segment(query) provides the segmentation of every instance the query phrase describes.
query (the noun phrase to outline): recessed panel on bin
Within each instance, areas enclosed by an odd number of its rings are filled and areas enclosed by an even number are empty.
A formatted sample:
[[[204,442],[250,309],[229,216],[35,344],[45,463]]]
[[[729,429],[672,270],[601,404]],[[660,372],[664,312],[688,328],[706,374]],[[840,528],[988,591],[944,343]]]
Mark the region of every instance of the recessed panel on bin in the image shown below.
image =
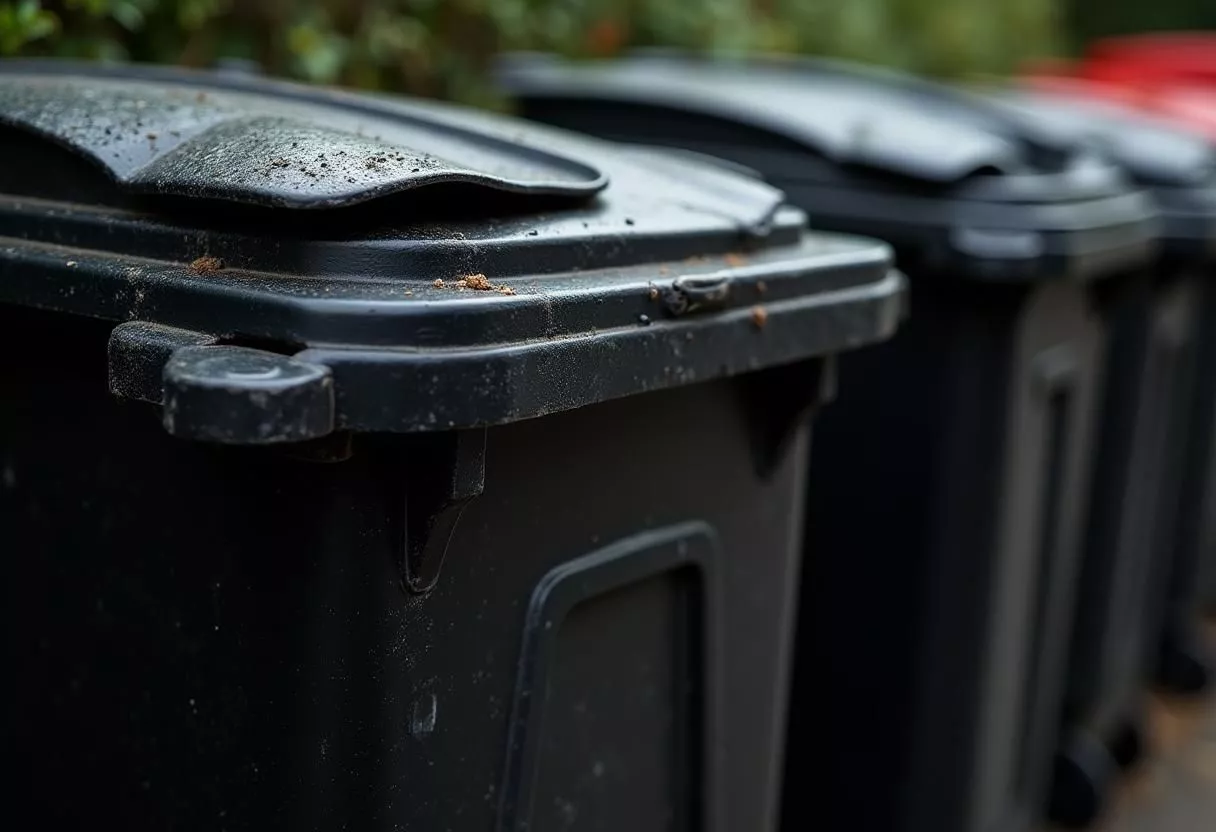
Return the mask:
[[[558,567],[543,578],[530,603],[516,689],[500,826],[503,830],[580,828],[610,830],[626,826],[649,830],[688,830],[715,826],[712,749],[715,745],[714,666],[721,651],[715,626],[718,548],[710,528],[698,525],[648,533]]]

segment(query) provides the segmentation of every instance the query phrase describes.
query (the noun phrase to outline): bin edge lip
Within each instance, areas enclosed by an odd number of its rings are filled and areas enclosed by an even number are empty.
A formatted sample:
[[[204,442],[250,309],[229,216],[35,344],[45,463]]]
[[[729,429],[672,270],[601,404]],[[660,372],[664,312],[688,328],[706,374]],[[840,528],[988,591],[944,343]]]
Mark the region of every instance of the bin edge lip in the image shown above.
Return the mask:
[[[641,394],[735,378],[784,365],[825,358],[885,341],[894,335],[906,313],[907,278],[892,268],[877,282],[784,304],[765,306],[764,329],[781,327],[785,333],[800,330],[807,336],[791,346],[785,334],[772,338],[786,343],[742,357],[730,355],[728,348],[716,345],[695,362],[686,361],[680,372],[667,373],[671,365],[653,365],[647,374],[613,365],[628,364],[628,356],[644,354],[649,350],[636,329],[599,334],[590,338],[570,339],[564,356],[571,366],[579,360],[575,354],[614,353],[613,360],[599,363],[608,369],[596,387],[569,391],[545,404],[522,401],[527,396],[485,397],[470,407],[462,402],[442,413],[433,408],[385,407],[378,399],[380,378],[404,372],[415,374],[429,371],[427,357],[402,352],[315,348],[298,353],[295,357],[332,368],[338,387],[340,428],[357,432],[411,433],[493,427]],[[446,377],[432,376],[456,395],[469,375],[528,373],[528,361],[547,352],[548,344],[531,343],[500,350],[476,351],[466,354],[470,370]],[[761,339],[767,337],[758,328],[754,308],[732,311],[730,322],[710,321],[707,326],[747,333]],[[815,336],[815,330],[832,330],[844,320],[850,331],[848,338]],[[685,337],[686,330],[672,334],[672,340]],[[561,369],[547,368],[551,374]]]
[[[474,298],[470,292],[440,303],[425,299],[343,304],[276,294],[267,286],[260,297],[234,293],[200,278],[191,283],[148,273],[136,279],[104,257],[101,272],[87,258],[96,252],[79,252],[79,260],[63,260],[63,253],[0,244],[0,303],[119,323],[137,322],[214,336],[228,344],[232,335],[281,344],[285,354],[333,368],[339,428],[363,432],[421,432],[503,424],[636,394],[745,374],[774,366],[823,357],[886,339],[896,331],[905,309],[906,279],[893,268],[891,248],[877,241],[853,241],[834,257],[815,252],[816,237],[848,241],[847,235],[806,234],[802,260],[778,249],[771,261],[708,271],[712,285],[725,279],[734,294],[722,307],[677,314],[666,307],[668,289],[697,274],[661,277],[661,263],[630,269],[628,281],[614,286],[596,272],[568,276],[539,294]],[[433,327],[437,308],[460,316],[463,302],[478,306],[486,321],[477,331],[482,338],[465,344],[373,343],[324,336],[327,330],[349,334],[370,320],[381,332],[404,331],[409,319]],[[572,327],[558,335],[504,340],[496,337],[495,320],[509,321],[526,304],[535,312],[563,301],[612,323]],[[229,330],[204,324],[244,305],[249,311],[241,324],[260,322],[267,328],[251,331],[228,321]],[[99,309],[98,297],[112,297],[110,307]]]

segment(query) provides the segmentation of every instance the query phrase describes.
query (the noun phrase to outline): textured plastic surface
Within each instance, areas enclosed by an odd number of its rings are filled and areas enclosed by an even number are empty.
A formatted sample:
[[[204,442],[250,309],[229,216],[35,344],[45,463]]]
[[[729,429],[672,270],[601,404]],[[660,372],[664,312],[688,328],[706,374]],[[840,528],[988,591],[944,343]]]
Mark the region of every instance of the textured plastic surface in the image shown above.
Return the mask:
[[[948,268],[976,279],[1017,280],[1067,273],[1083,277],[1108,272],[1111,263],[1146,256],[1152,244],[1152,210],[1141,195],[1128,192],[1119,172],[1046,126],[1021,120],[978,96],[893,74],[822,61],[797,60],[720,63],[660,55],[608,64],[579,65],[541,56],[520,56],[504,62],[499,76],[525,116],[619,140],[680,146],[724,157],[755,169],[786,190],[799,189],[798,204],[813,215],[815,227],[877,235],[929,261],[936,271]]]
[[[313,90],[244,77],[116,67],[1,65],[0,352],[9,357],[0,409],[0,516],[13,566],[4,608],[13,705],[4,724],[15,812],[53,827],[263,830],[766,830],[775,826],[809,415],[832,393],[835,353],[889,336],[904,311],[904,282],[879,242],[805,232],[805,217],[771,187],[722,165],[600,142],[450,107]],[[349,181],[329,173],[234,176],[213,156],[222,151],[276,154],[294,136],[342,150],[375,140],[383,158],[434,159],[434,165]],[[111,163],[100,122],[129,115],[148,109],[145,135]]]
[[[710,65],[659,55],[619,67],[578,68],[539,58],[512,62],[503,73],[526,115],[627,140],[680,143],[748,165],[782,186],[818,227],[861,230],[890,240],[911,283],[911,320],[890,343],[843,359],[839,397],[818,419],[810,485],[800,627],[786,771],[785,829],[820,827],[876,832],[1004,832],[1033,829],[1045,798],[1064,694],[1069,625],[1084,533],[1086,490],[1106,331],[1093,296],[1141,280],[1158,226],[1154,206],[1117,168],[1058,125],[1024,117],[990,101],[899,76],[805,61]],[[858,146],[878,131],[900,157],[844,153],[824,142],[790,142],[794,132],[812,121],[846,125]],[[955,156],[945,146],[975,147],[976,135],[992,150],[987,166],[938,165]],[[914,127],[929,122],[941,148],[923,143]]]
[[[315,90],[235,75],[107,67],[12,61],[0,69],[0,139],[9,160],[0,175],[0,299],[125,322],[112,353],[123,361],[110,378],[116,392],[139,389],[159,403],[161,391],[150,383],[168,357],[163,344],[141,345],[149,324],[212,339],[204,348],[261,346],[331,372],[334,413],[254,426],[230,442],[288,442],[321,429],[405,432],[497,424],[636,393],[823,354],[888,335],[901,313],[901,284],[883,247],[869,241],[803,234],[804,218],[773,187],[724,167],[639,148],[616,148],[582,137],[443,105]],[[344,161],[360,143],[378,142],[357,178]],[[308,147],[302,174],[287,146]],[[110,128],[145,132],[111,141]],[[234,155],[262,172],[245,176]]]

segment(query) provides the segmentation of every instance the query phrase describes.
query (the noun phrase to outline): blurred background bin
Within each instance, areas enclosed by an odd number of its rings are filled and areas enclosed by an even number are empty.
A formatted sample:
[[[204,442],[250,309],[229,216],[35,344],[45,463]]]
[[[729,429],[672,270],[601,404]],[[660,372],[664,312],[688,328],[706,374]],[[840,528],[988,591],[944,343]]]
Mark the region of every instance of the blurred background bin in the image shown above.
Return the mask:
[[[1132,36],[1099,41],[1092,44],[1083,59],[1076,62],[1051,61],[1032,64],[1023,72],[1023,80],[1044,91],[1074,95],[1084,98],[1104,98],[1155,114],[1216,139],[1216,33],[1187,33]]]
[[[1199,375],[1216,369],[1210,358],[1213,329],[1203,318],[1212,307],[1213,261],[1216,256],[1216,151],[1202,138],[1102,102],[1014,92],[1000,95],[1014,110],[1103,152],[1153,195],[1163,221],[1157,266],[1138,281],[1115,282],[1116,291],[1101,298],[1112,327],[1085,549],[1069,665],[1065,734],[1051,801],[1053,817],[1068,824],[1088,823],[1099,813],[1116,767],[1133,764],[1144,750],[1144,686],[1155,677],[1173,689],[1193,692],[1204,686],[1208,672],[1195,593],[1197,539],[1204,516],[1204,479],[1211,449],[1212,397]]]
[[[729,158],[758,170],[808,212],[814,227],[868,233],[890,241],[911,282],[910,323],[889,343],[845,362],[835,411],[817,422],[785,791],[785,827],[923,832],[1028,830],[1040,814],[1057,734],[1076,571],[1083,527],[1092,425],[1105,336],[1096,297],[1140,285],[1155,242],[1156,209],[1114,166],[1056,133],[974,97],[889,73],[800,60],[715,64],[655,56],[585,69],[532,56],[504,62],[502,80],[526,116],[623,140],[673,144]]]
[[[1193,32],[1130,36],[1095,42],[1074,72],[1085,80],[1073,83],[1072,95],[1094,96],[1094,89],[1105,95],[1114,95],[1126,104],[1174,121],[1182,127],[1203,133],[1216,146],[1216,33]],[[1200,404],[1196,410],[1193,453],[1188,458],[1187,488],[1183,496],[1183,522],[1180,545],[1193,547],[1181,557],[1174,590],[1180,597],[1182,610],[1189,606],[1195,591],[1189,564],[1198,564],[1200,598],[1209,611],[1216,611],[1216,439],[1202,427],[1207,423],[1216,432],[1216,416],[1212,402],[1216,400],[1216,346],[1206,346],[1199,371],[1199,402],[1207,402],[1207,411]],[[1195,665],[1186,654],[1172,657],[1182,675],[1194,676]],[[1205,334],[1216,329],[1216,317],[1207,306],[1201,331]],[[1034,80],[1039,86],[1052,83],[1040,78]]]
[[[1179,621],[1190,619],[1198,596],[1200,605],[1216,611],[1216,436],[1216,346],[1209,342],[1216,327],[1216,316],[1205,291],[1199,327],[1201,342],[1194,411],[1180,508],[1175,577],[1170,585]],[[1086,101],[1103,100],[1206,137],[1216,148],[1216,85],[1188,87],[1181,92],[1170,74],[1168,56],[1159,55],[1159,66],[1141,77],[1117,64],[1118,48],[1095,65],[1088,62],[1033,71],[1021,80],[1024,86],[1039,93],[1063,97],[1084,107]],[[1207,673],[1195,659],[1199,649],[1190,639],[1166,642],[1162,662],[1169,678],[1163,679],[1171,687],[1192,688],[1207,681]],[[1199,61],[1203,53],[1183,51],[1183,67]],[[1215,44],[1214,39],[1196,37],[1194,43]],[[1209,57],[1205,65],[1210,72],[1216,57]],[[1190,77],[1204,77],[1197,71]]]
[[[436,104],[309,89],[239,75],[20,62],[0,66],[0,343],[7,358],[0,422],[1,520],[9,543],[6,615],[12,695],[5,730],[15,810],[53,825],[196,829],[769,829],[775,820],[807,439],[804,416],[830,391],[832,353],[888,337],[901,316],[903,283],[884,244],[804,231],[805,217],[771,187],[734,172]]]
[[[1101,39],[1089,45],[1085,57],[1086,76],[1093,79],[1136,86],[1172,85],[1179,86],[1216,87],[1216,33],[1190,32],[1186,33],[1154,33]]]

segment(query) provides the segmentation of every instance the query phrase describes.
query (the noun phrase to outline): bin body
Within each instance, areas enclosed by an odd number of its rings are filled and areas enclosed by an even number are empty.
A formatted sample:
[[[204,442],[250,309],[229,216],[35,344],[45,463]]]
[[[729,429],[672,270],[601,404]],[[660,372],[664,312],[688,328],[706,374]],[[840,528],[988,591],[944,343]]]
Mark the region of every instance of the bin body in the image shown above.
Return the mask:
[[[844,360],[834,409],[818,421],[810,474],[805,559],[784,804],[785,829],[817,825],[864,830],[1012,830],[1032,828],[1045,795],[1065,688],[1065,662],[1085,515],[1092,436],[1108,335],[1094,292],[1098,286],[1141,280],[1152,237],[1152,208],[1108,163],[1097,162],[1073,144],[977,100],[901,76],[820,62],[770,60],[726,66],[653,55],[620,65],[578,69],[535,57],[508,63],[502,77],[526,116],[623,140],[672,144],[729,158],[780,184],[816,227],[869,233],[891,242],[910,283],[910,320],[890,343]]]
[[[831,808],[833,822],[869,829],[1026,829],[1032,826],[1055,733],[1050,717],[1059,705],[1063,643],[1050,635],[1067,631],[1075,562],[1067,556],[1077,537],[1085,445],[1100,331],[1081,294],[1068,287],[947,287],[948,298],[914,287],[909,327],[887,352],[846,368],[857,380],[841,379],[840,419],[819,423],[811,489],[785,804],[786,827],[797,828],[823,810],[819,799],[803,804],[802,771],[816,778],[813,789]],[[849,462],[841,443],[860,424],[878,430],[879,439]],[[860,418],[861,402],[899,412],[899,419]],[[826,472],[850,471],[839,482],[826,480]]]
[[[0,64],[0,140],[13,164],[0,174],[0,336],[9,387],[0,410],[0,521],[11,536],[6,645],[15,683],[5,734],[17,812],[61,826],[196,829],[766,829],[774,825],[796,588],[808,416],[829,390],[835,352],[889,336],[901,317],[903,281],[879,242],[804,232],[805,218],[769,186],[735,173],[442,106],[304,88],[232,75],[32,62]]]
[[[697,771],[710,747],[730,749],[725,764],[735,786],[727,828],[770,814],[785,663],[793,611],[804,428],[770,477],[756,477],[746,437],[748,420],[737,383],[723,381],[641,396],[485,431],[486,486],[459,519],[436,587],[424,597],[403,592],[398,564],[402,519],[432,437],[374,437],[344,462],[325,464],[254,451],[196,445],[165,435],[147,406],[115,403],[103,384],[104,367],[75,357],[104,355],[108,325],[55,319],[4,308],[5,349],[11,355],[46,337],[71,350],[69,360],[42,353],[16,368],[14,406],[6,406],[6,528],[22,533],[7,605],[15,665],[22,670],[7,746],[19,772],[18,802],[67,827],[94,815],[137,828],[516,828],[526,794],[531,828],[703,828],[706,781]],[[705,733],[708,706],[731,707],[753,714],[746,720]],[[76,782],[73,800],[62,800],[63,782]],[[518,698],[544,696],[525,713]]]
[[[1155,588],[1164,587],[1160,640],[1148,637],[1158,681],[1175,690],[1194,692],[1206,685],[1210,670],[1201,635],[1196,631],[1200,609],[1210,595],[1212,551],[1208,519],[1215,502],[1211,462],[1216,394],[1209,378],[1216,361],[1213,350],[1212,278],[1216,270],[1216,146],[1201,133],[1164,125],[1156,116],[1084,98],[1085,85],[1079,85],[1067,95],[1025,96],[1043,115],[1094,141],[1154,192],[1163,213],[1163,240],[1156,282],[1145,308],[1153,321],[1151,341],[1173,357],[1154,360],[1154,389],[1145,390],[1146,402],[1162,401],[1163,411],[1158,417],[1165,444],[1156,456],[1160,461],[1159,487],[1146,490],[1137,503],[1154,505],[1159,516],[1153,529],[1144,533],[1152,542]]]

